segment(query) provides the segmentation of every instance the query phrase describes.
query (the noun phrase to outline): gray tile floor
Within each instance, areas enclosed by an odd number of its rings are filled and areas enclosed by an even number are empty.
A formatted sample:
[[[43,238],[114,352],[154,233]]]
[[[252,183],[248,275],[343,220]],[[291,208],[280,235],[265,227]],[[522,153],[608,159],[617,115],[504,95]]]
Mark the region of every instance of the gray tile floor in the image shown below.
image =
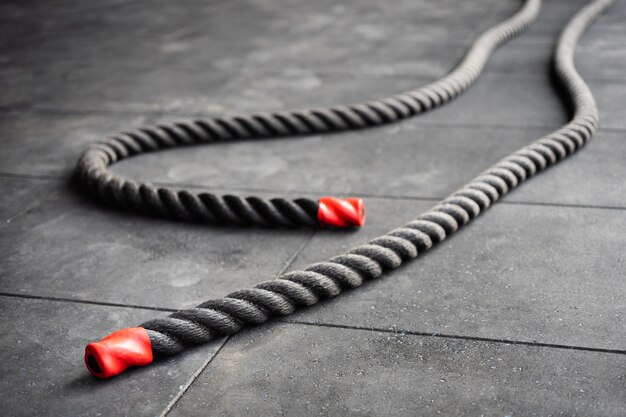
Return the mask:
[[[83,146],[109,133],[177,117],[322,105],[384,96],[431,81],[449,70],[481,31],[514,12],[518,0],[320,0],[246,0],[226,2],[109,0],[97,2],[63,0],[55,2],[4,0],[0,5],[0,189],[4,197],[0,202],[0,403],[3,415],[365,415],[626,416],[626,234],[626,117],[626,1],[621,0],[587,32],[578,50],[577,64],[597,97],[602,125],[588,149],[518,189],[461,233],[415,262],[358,289],[282,320],[223,339],[176,357],[104,382],[89,377],[82,362],[83,345],[110,332],[276,276],[280,272],[323,259],[409,220],[501,157],[565,122],[568,116],[551,83],[548,71],[550,54],[559,29],[584,1],[546,0],[540,19],[529,31],[496,52],[478,83],[465,95],[440,110],[391,126],[348,134],[176,150],[128,160],[113,167],[118,172],[144,180],[246,194],[353,195],[365,197],[369,221],[361,231],[345,233],[215,228],[149,219],[107,209],[86,198],[68,184],[74,162]]]

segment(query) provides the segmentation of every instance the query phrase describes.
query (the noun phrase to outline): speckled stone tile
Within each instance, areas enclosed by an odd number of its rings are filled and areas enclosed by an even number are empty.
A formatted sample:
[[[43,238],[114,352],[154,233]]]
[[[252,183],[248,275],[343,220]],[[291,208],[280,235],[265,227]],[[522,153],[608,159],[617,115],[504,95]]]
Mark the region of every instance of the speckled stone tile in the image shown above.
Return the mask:
[[[0,62],[4,67],[33,68],[39,79],[53,79],[57,73],[62,73],[69,81],[79,80],[72,75],[94,70],[92,82],[96,83],[97,69],[104,69],[115,74],[134,73],[136,77],[157,67],[168,72],[172,77],[187,78],[194,72],[207,76],[207,72],[220,72],[230,74],[242,71],[255,73],[260,78],[267,72],[284,71],[296,72],[337,73],[364,76],[442,76],[463,56],[466,49],[464,37],[444,42],[414,42],[392,38],[372,40],[302,36],[298,37],[254,36],[234,41],[227,31],[218,38],[200,34],[178,40],[133,39],[132,53],[129,53],[128,46],[120,36],[100,37],[90,41],[82,38],[46,38],[27,48],[0,50]],[[49,62],[54,62],[55,68],[48,68]]]
[[[489,415],[510,416],[515,415],[536,416],[557,415],[622,416],[626,411],[626,383],[623,372],[626,360],[624,355],[503,344],[346,329],[336,329],[288,324],[276,324],[247,331],[231,340],[198,378],[172,411],[171,416],[189,416],[207,413],[225,416],[264,416],[287,415],[310,416],[434,416],[443,415],[466,416]]]
[[[283,268],[296,251],[310,236],[311,232],[306,230],[267,230],[243,228],[221,228],[148,218],[119,211],[113,211],[80,196],[60,185],[57,192],[3,229],[0,241],[0,286],[4,292],[138,305],[165,307],[174,309],[194,306],[207,299],[223,296],[232,291],[250,286],[273,277]]]
[[[558,38],[560,31],[574,12],[588,2],[585,1],[544,1],[542,11],[537,21],[522,35],[512,40],[496,51],[490,59],[485,73],[509,74],[518,77],[534,75],[548,79],[554,46]],[[624,61],[624,42],[616,38],[612,43],[606,40],[611,40],[614,22],[623,22],[619,15],[626,16],[622,2],[618,1],[586,32],[576,50],[576,66],[581,75],[587,80],[610,80],[624,82],[626,78],[623,73]],[[512,6],[508,3],[503,3],[505,11]]]
[[[0,228],[8,224],[16,218],[34,207],[54,189],[55,185],[55,180],[48,180],[25,178],[9,176],[0,176],[0,192],[2,196],[0,200]]]
[[[113,70],[105,66],[97,67],[77,67],[73,64],[54,63],[43,69],[29,65],[18,65],[10,68],[18,72],[24,84],[17,89],[28,96],[23,100],[30,108],[41,109],[52,109],[79,112],[90,111],[94,113],[105,111],[109,112],[142,114],[160,112],[166,112],[194,114],[199,113],[210,115],[220,111],[219,98],[221,89],[232,80],[226,71],[190,71],[184,74],[172,72],[162,67],[117,69]]]
[[[536,21],[526,33],[518,39],[515,43],[529,44],[546,43],[553,44],[569,18],[590,2],[583,0],[543,0],[541,13]],[[626,8],[623,1],[617,0],[587,31],[579,43],[583,45],[590,45],[599,46],[611,44],[617,45],[622,44],[626,41],[626,32],[623,23],[626,12]],[[491,14],[484,23],[488,26],[499,21],[513,13],[517,7],[516,2],[501,2],[496,12]]]
[[[547,78],[550,71],[550,65],[553,48],[551,44],[524,44],[513,41],[509,47],[499,49],[490,60],[486,73],[495,74],[514,74],[518,77],[528,77],[533,76]],[[587,80],[597,83],[603,81],[617,83],[612,85],[618,86],[626,83],[626,77],[621,69],[626,66],[625,47],[620,45],[607,44],[605,45],[582,45],[577,48],[576,55],[576,63],[579,73]]]
[[[452,66],[464,53],[461,43],[485,27],[482,23],[494,0],[477,1],[469,7],[451,2],[422,2],[417,8],[415,2],[401,1],[390,8],[371,1],[361,3],[356,7],[350,4],[320,4],[308,2],[280,2],[268,1],[225,4],[193,2],[182,8],[163,1],[149,9],[135,2],[123,2],[97,7],[78,6],[75,10],[51,10],[40,5],[28,11],[17,2],[4,5],[7,38],[22,38],[22,42],[8,41],[0,45],[0,70],[3,74],[3,95],[0,105],[6,107],[26,106],[116,111],[157,111],[191,113],[210,113],[220,109],[221,88],[232,81],[235,89],[239,87],[235,73],[245,70],[269,71],[333,72],[352,74],[439,76]],[[126,39],[133,39],[131,47]]]
[[[531,206],[499,203],[450,239],[412,262],[358,289],[293,316],[295,320],[317,323],[370,327],[432,333],[440,333],[626,350],[626,334],[622,325],[626,311],[626,288],[623,283],[625,237],[623,231],[625,220],[624,210]],[[296,259],[290,270],[326,259],[405,223],[430,207],[434,203],[396,200],[378,200],[371,198],[367,200],[369,225],[358,234],[346,236],[316,235]]]
[[[2,149],[0,156],[0,171],[23,175],[39,175],[70,176],[75,164],[81,153],[89,144],[102,140],[115,133],[153,123],[156,119],[150,115],[80,114],[53,113],[6,113],[0,115],[0,142]]]
[[[167,183],[217,187],[221,189],[241,189],[272,190],[278,193],[298,194],[304,192],[322,195],[342,195],[349,194],[362,183],[365,172],[385,150],[389,141],[401,131],[401,125],[395,124],[365,131],[349,132],[333,135],[321,135],[264,140],[254,140],[175,149],[125,160],[112,167],[115,172],[133,178]]]
[[[114,330],[135,325],[162,313],[146,310],[0,296],[0,311],[3,318],[0,322],[0,370],[3,376],[0,380],[0,402],[5,416],[89,416],[114,415],[119,416],[158,415],[178,395],[188,381],[215,353],[221,344],[219,340],[189,352],[185,355],[154,363],[148,367],[129,370],[124,374],[109,380],[99,380],[91,376],[85,368],[83,357],[85,344],[98,340]]]
[[[165,183],[218,187],[222,189],[274,190],[294,194],[309,192],[320,194],[347,194],[398,197],[441,198],[458,188],[503,157],[546,133],[549,129],[512,129],[504,127],[473,127],[427,124],[417,120],[374,130],[314,137],[243,142],[236,144],[213,145],[162,152],[123,161],[113,167],[114,171],[128,177]],[[624,188],[619,180],[612,181],[607,178],[620,178],[624,170],[620,160],[610,156],[622,150],[625,142],[619,132],[600,131],[590,145],[572,158],[538,176],[509,197],[517,201],[626,207]]]
[[[2,9],[3,35],[13,37],[21,36],[40,37],[48,36],[67,37],[102,35],[117,33],[132,37],[148,37],[178,39],[198,33],[210,33],[218,36],[227,31],[236,37],[271,36],[307,36],[356,37],[371,36],[382,37],[404,35],[423,38],[446,38],[454,34],[471,32],[477,22],[492,9],[495,0],[477,0],[460,4],[452,0],[434,0],[415,2],[407,0],[397,1],[390,7],[377,1],[369,0],[356,3],[348,1],[325,1],[309,2],[302,0],[295,1],[259,0],[221,3],[197,1],[186,2],[184,7],[165,1],[154,2],[150,8],[137,1],[102,2],[95,5],[87,5],[74,1],[65,1],[53,8],[46,3],[27,5],[14,1],[6,2]],[[417,22],[421,30],[412,30]],[[442,26],[447,22],[449,27]]]
[[[351,189],[357,194],[397,197],[443,198],[466,183],[502,158],[547,133],[551,129],[513,129],[505,127],[455,127],[447,125],[429,126],[417,120],[404,123],[399,133],[379,145],[382,150],[361,174],[361,181]],[[626,183],[620,180],[626,175],[626,167],[622,160],[613,156],[626,154],[626,143],[622,133],[600,130],[589,144],[578,153],[536,176],[507,196],[507,200],[538,203],[591,205],[615,207],[626,207]]]
[[[422,116],[419,121],[452,124],[494,125],[501,125],[515,127],[538,126],[556,129],[568,120],[567,113],[560,100],[556,88],[549,82],[548,77],[534,78],[493,74],[485,74],[475,85],[460,98],[437,110]],[[626,98],[626,83],[597,81],[591,79],[588,83],[597,101],[601,116],[601,127],[622,130],[626,128],[621,104]]]
[[[622,45],[626,44],[626,25],[623,24],[626,17],[626,5],[622,0],[617,0],[604,15],[599,17],[597,21],[587,32],[585,36],[586,39],[581,42],[584,44],[607,44]]]
[[[622,180],[626,175],[623,160],[615,155],[626,155],[626,141],[623,133],[599,130],[588,145],[577,154],[552,169],[534,178],[527,184],[521,187],[506,198],[510,201],[522,201],[559,204],[566,204],[615,207],[626,208],[626,183]]]

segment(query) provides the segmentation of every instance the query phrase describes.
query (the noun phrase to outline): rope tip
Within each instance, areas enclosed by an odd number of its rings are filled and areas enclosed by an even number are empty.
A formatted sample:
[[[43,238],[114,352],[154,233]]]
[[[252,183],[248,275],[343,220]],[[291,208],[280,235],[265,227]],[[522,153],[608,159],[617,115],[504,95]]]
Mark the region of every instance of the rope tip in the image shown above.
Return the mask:
[[[333,197],[322,197],[318,203],[318,223],[322,227],[346,228],[355,226],[360,227],[364,225],[365,221],[365,209],[363,200],[359,198],[351,198],[341,199]]]
[[[85,351],[85,363],[89,372],[96,377],[104,379],[110,378],[123,372],[128,368],[132,366],[144,366],[150,364],[153,360],[153,356],[151,342],[147,331],[141,327],[123,329],[112,333],[98,342],[94,342],[87,345]]]

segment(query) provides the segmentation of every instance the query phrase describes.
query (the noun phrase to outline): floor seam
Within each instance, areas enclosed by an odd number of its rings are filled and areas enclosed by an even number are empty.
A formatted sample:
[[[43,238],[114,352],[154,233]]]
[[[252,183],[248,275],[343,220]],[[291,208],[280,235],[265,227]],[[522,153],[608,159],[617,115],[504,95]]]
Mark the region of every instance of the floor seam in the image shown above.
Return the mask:
[[[279,319],[278,322],[293,324],[331,328],[387,333],[399,335],[407,335],[439,338],[461,340],[476,341],[492,343],[538,347],[557,349],[572,350],[626,355],[626,350],[619,349],[597,348],[580,346],[527,341],[523,341],[508,339],[501,339],[475,336],[457,335],[434,332],[425,332],[413,331],[402,329],[393,329],[364,326],[345,325],[330,323],[298,321],[299,320]]]
[[[16,108],[0,106],[0,113],[8,114],[15,113],[22,115],[34,114],[47,115],[57,115],[62,117],[87,115],[98,116],[124,117],[127,116],[149,116],[158,118],[173,117],[179,117],[187,119],[198,118],[207,118],[224,116],[226,113],[217,113],[203,112],[199,113],[189,112],[181,112],[154,110],[147,109],[139,111],[125,110],[121,111],[104,109],[87,109],[83,110],[77,109],[47,108],[40,107]],[[408,122],[415,120],[415,122],[425,127],[430,127],[486,129],[530,130],[554,130],[555,126],[527,124],[477,123],[434,121],[423,121],[416,118],[408,118],[404,120]],[[621,133],[626,131],[626,127],[604,127],[600,126],[597,130],[599,132],[605,131]]]
[[[294,253],[284,264],[279,271],[275,276],[277,279],[280,275],[284,274],[287,269],[292,265],[295,260],[311,241],[316,234],[316,230],[312,230],[309,234],[308,238],[304,240],[302,244],[298,247]]]
[[[14,221],[23,215],[33,210],[38,207],[51,196],[57,192],[57,190],[53,190],[45,193],[40,197],[35,199],[28,204],[27,203],[25,208],[10,216],[4,220],[4,224],[7,225]]]
[[[0,297],[20,298],[27,299],[40,300],[58,302],[94,305],[110,307],[115,307],[155,311],[168,312],[173,312],[178,311],[178,309],[174,309],[151,306],[117,303],[100,301],[75,299],[69,298],[49,296],[44,296],[29,294],[24,294],[4,292],[0,292]]]
[[[224,186],[204,185],[181,183],[175,183],[152,181],[154,185],[161,186],[185,188],[204,190],[229,190],[232,192],[251,192],[272,193],[286,195],[319,195],[321,192],[309,190],[291,190],[287,191],[276,189],[266,188],[254,188],[231,186]],[[567,203],[532,201],[497,200],[499,204],[508,205],[520,205],[554,207],[609,210],[615,210],[619,211],[626,210],[626,206],[619,206]],[[443,200],[445,196],[415,196],[384,194],[375,194],[355,192],[354,195],[366,198],[379,199],[417,201],[430,201],[435,202]],[[36,175],[0,172],[0,178],[19,178],[50,181],[57,180],[65,180],[65,177],[57,177],[53,176],[49,177]],[[342,193],[334,193],[340,196],[348,194]]]
[[[199,376],[208,366],[218,354],[222,349],[230,338],[230,335],[226,336],[213,355],[210,355],[196,371],[195,371],[175,397],[171,400],[165,408],[159,415],[159,417],[164,417],[169,414],[178,402],[184,395]]]
[[[188,118],[217,117],[225,115],[221,113],[200,112],[202,113],[165,111],[145,109],[140,111],[101,109],[71,109],[22,106],[0,106],[0,114],[18,113],[26,115],[30,113],[33,114],[67,116],[92,115],[99,115],[116,117],[131,116],[150,116],[159,118],[164,117],[181,117]],[[555,129],[554,125],[509,124],[489,123],[446,122],[444,121],[427,121],[419,120],[419,117],[403,119],[406,123],[413,121],[423,127],[434,127],[464,129],[468,128],[473,129],[494,129],[517,130],[547,130],[551,131]],[[626,127],[607,127],[599,126],[596,132],[610,132],[621,133],[626,132]]]
[[[67,176],[50,172],[52,173],[42,173],[38,174],[24,173],[0,172],[0,177],[8,178],[25,179],[43,180],[52,181],[66,180]]]
[[[166,407],[160,415],[160,417],[165,417],[176,405],[184,396],[184,395],[210,363],[210,362],[216,358],[231,338],[232,334],[226,336],[224,340],[215,353],[208,358],[194,374],[193,374],[184,387]],[[306,247],[315,235],[315,231],[314,229],[306,240],[297,248],[289,259],[285,262],[276,275],[277,277],[283,274],[291,265],[297,257]]]
[[[62,297],[46,296],[30,294],[25,294],[5,292],[0,292],[0,297],[18,298],[40,300],[70,303],[96,305],[102,306],[126,308],[148,310],[166,312],[175,312],[180,310],[178,309],[168,308],[164,307],[150,306],[129,304],[90,300],[85,300]],[[282,275],[285,271],[293,262],[296,258],[305,248],[310,242],[316,233],[314,230],[309,235],[287,260],[281,267],[275,277]]]

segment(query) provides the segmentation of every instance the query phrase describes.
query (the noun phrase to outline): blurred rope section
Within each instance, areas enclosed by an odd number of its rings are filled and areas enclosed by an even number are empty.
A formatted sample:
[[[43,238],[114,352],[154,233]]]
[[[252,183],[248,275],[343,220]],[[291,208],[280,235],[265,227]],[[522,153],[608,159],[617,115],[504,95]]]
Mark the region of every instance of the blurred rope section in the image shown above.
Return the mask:
[[[578,151],[590,140],[597,127],[598,111],[592,94],[574,66],[574,52],[580,38],[589,24],[611,4],[613,0],[595,0],[579,11],[569,22],[560,35],[554,54],[554,67],[557,79],[562,85],[574,114],[569,123],[504,158],[415,220],[326,261],[310,265],[303,269],[285,273],[276,279],[262,283],[253,288],[234,292],[223,298],[210,300],[194,308],[178,311],[169,316],[149,321],[138,327],[121,330],[87,346],[85,360],[91,373],[102,378],[114,376],[130,366],[148,365],[155,357],[177,354],[189,346],[205,343],[217,337],[239,331],[243,326],[260,324],[275,316],[286,316],[297,308],[316,304],[319,300],[335,296],[346,290],[360,286],[364,281],[378,278],[385,272],[396,268],[449,237],[523,182]],[[360,115],[373,115],[383,122],[383,114],[400,118],[400,112],[380,110],[419,108],[422,112],[422,104],[439,105],[465,89],[478,75],[491,51],[498,45],[518,32],[534,18],[539,8],[539,1],[529,1],[516,16],[486,32],[474,45],[463,62],[450,75],[422,89],[366,105],[367,111],[360,105],[348,107]],[[312,110],[305,114],[320,120],[325,114],[329,121],[341,119],[337,112],[345,114],[345,107],[321,110]],[[104,151],[98,151],[99,165],[105,165]],[[97,188],[99,181],[92,181],[91,185]],[[239,124],[232,118],[229,123]]]
[[[523,6],[514,16],[483,33],[471,47],[462,60],[449,74],[431,84],[393,96],[361,103],[320,108],[199,119],[142,128],[122,133],[88,147],[77,162],[75,173],[82,185],[100,200],[128,210],[180,220],[251,226],[278,227],[342,227],[361,226],[366,218],[361,199],[346,199],[326,198],[319,200],[300,198],[290,200],[282,198],[266,199],[253,196],[245,198],[232,195],[217,196],[213,194],[188,190],[175,190],[165,187],[158,188],[147,182],[137,182],[112,173],[108,167],[118,161],[134,155],[181,146],[279,137],[331,133],[368,128],[396,122],[425,112],[441,106],[457,97],[471,86],[480,75],[489,57],[497,47],[526,29],[538,16],[541,0],[526,0]]]

